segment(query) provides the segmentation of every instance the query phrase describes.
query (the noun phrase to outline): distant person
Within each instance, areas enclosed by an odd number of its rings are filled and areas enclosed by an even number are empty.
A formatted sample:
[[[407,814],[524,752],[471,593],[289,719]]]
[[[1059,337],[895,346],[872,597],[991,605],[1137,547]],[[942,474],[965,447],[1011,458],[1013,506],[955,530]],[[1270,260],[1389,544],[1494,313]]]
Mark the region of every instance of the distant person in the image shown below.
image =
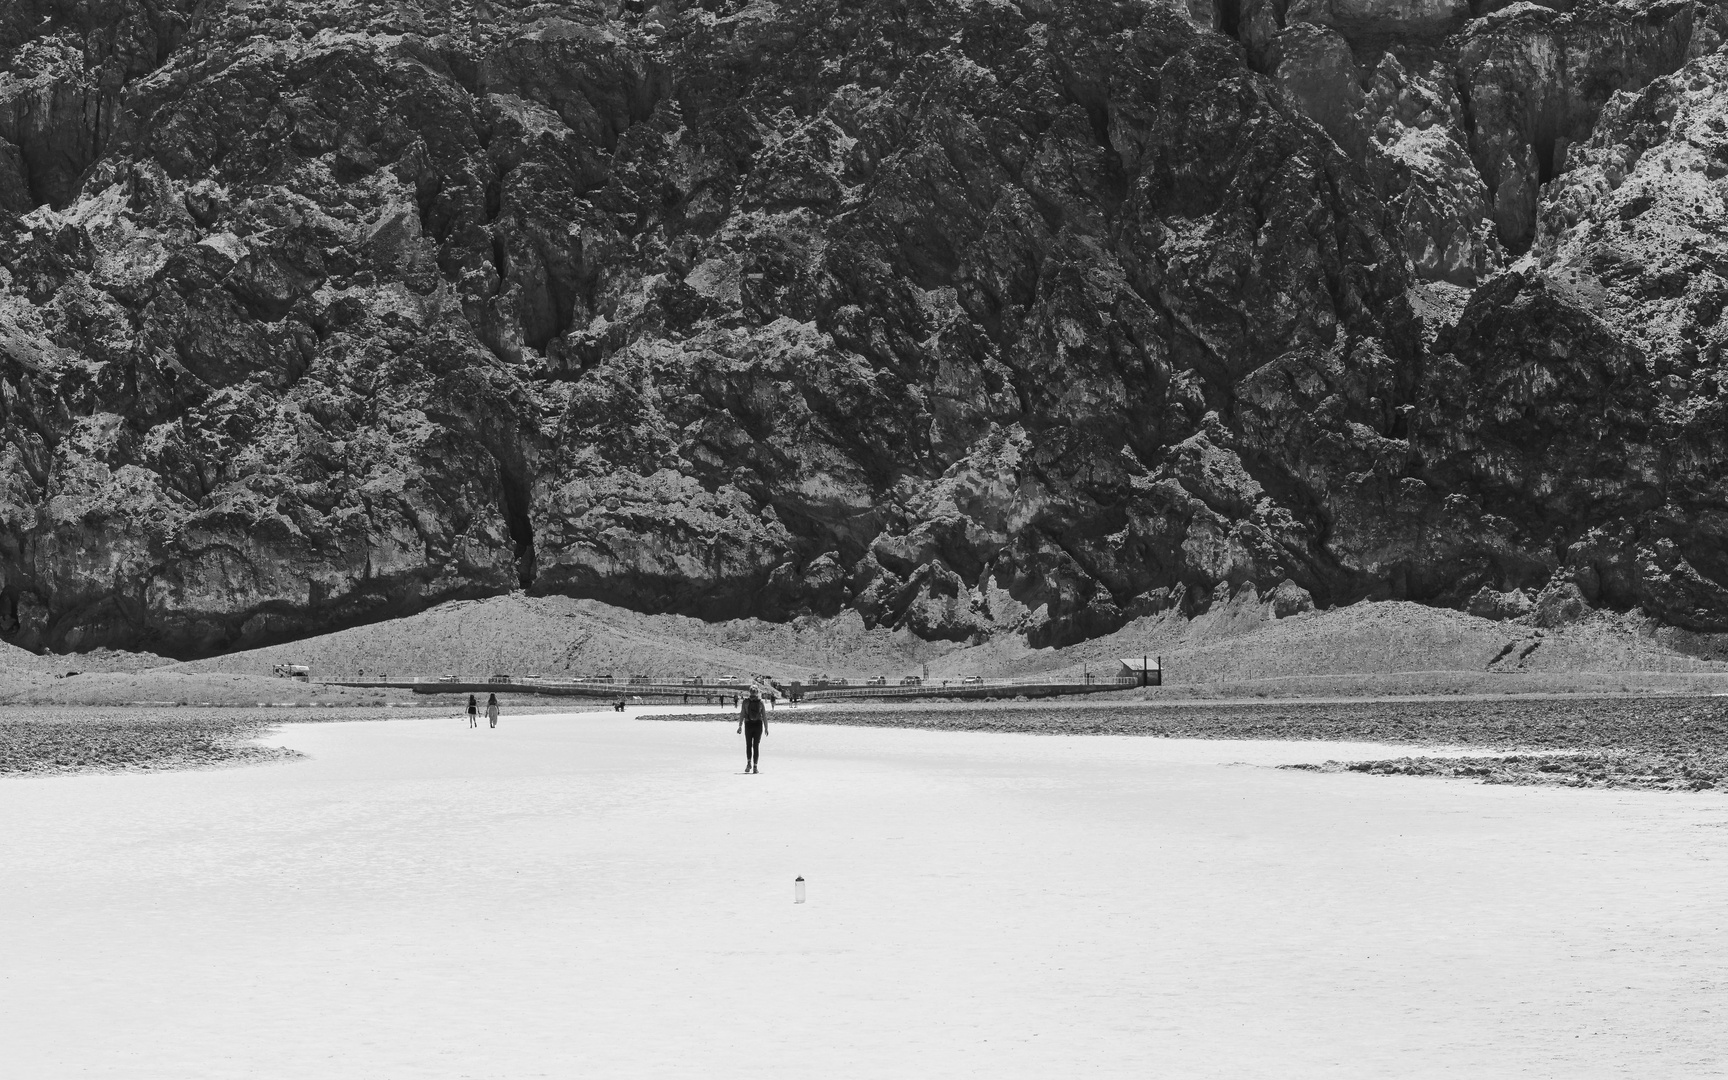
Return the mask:
[[[467,712],[470,723],[470,728],[477,728],[478,710],[478,704],[476,696],[471,693],[468,698]]]
[[[489,728],[497,728],[500,712],[499,704],[495,693],[490,693],[486,709],[486,713],[489,723]]]
[[[752,686],[740,707],[740,721],[738,731],[746,736],[747,773],[758,773],[759,750],[761,739],[766,730],[766,711],[757,689]]]

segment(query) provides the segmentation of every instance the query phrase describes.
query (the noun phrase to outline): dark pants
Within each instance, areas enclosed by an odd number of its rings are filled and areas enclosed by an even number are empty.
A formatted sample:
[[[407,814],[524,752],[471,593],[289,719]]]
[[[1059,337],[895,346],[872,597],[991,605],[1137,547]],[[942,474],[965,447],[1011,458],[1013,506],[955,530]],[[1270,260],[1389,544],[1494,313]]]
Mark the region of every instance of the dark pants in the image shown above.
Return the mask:
[[[744,725],[747,757],[747,766],[753,766],[758,762],[760,743],[764,725],[759,721],[746,721]]]

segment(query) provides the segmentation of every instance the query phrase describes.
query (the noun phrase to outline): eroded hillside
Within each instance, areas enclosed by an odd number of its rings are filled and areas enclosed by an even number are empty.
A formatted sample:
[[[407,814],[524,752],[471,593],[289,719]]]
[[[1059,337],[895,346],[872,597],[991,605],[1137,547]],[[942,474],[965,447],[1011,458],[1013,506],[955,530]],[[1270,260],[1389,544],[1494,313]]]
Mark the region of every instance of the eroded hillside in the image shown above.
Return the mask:
[[[1162,610],[1196,613],[1251,584],[1283,613],[1375,596],[1561,621],[1591,605],[1636,608],[1690,629],[1728,629],[1718,351],[1727,145],[1717,8],[1670,1],[1554,8],[1366,0],[1173,6],[1136,2],[445,3],[422,0],[16,0],[0,25],[0,630],[27,648],[142,647],[183,656],[254,645],[518,587],[713,618],[859,611],[867,622],[954,640],[1023,631],[1034,645],[1077,641]]]

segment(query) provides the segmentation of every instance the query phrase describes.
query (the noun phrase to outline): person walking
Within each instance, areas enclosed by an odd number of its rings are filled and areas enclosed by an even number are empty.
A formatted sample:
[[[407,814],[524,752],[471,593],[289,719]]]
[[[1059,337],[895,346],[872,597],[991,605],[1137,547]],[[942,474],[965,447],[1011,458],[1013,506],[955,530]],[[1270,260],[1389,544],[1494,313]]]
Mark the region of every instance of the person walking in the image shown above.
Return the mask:
[[[471,729],[477,728],[478,708],[477,698],[471,693],[468,698],[467,711],[468,717]]]
[[[740,706],[740,719],[738,731],[746,736],[747,773],[758,773],[760,741],[766,730],[766,712],[758,690],[753,685]]]
[[[495,693],[490,693],[486,709],[486,713],[489,723],[489,728],[497,728],[500,712],[499,704]]]

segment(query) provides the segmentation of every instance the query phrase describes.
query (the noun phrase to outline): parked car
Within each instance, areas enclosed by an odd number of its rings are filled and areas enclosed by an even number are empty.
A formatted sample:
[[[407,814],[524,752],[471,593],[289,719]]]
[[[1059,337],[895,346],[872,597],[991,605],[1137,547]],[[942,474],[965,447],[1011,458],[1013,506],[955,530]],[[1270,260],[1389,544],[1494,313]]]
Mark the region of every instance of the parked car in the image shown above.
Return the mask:
[[[920,676],[909,675],[902,678],[900,681],[900,686],[922,686],[922,680]]]
[[[653,682],[652,677],[647,675],[634,675],[629,678],[629,685],[647,685]]]
[[[682,685],[691,686],[699,686],[704,685],[704,677],[699,675],[697,676],[684,677],[681,681]]]
[[[982,686],[984,682],[983,677],[976,675],[969,675],[962,678],[961,683],[962,686]]]
[[[866,685],[873,687],[885,687],[889,684],[886,676],[877,676],[869,679]]]
[[[493,674],[486,680],[490,683],[508,683],[515,682],[516,678],[510,674]]]
[[[440,677],[438,681],[445,683],[456,683],[461,681],[460,675],[454,674],[447,674]]]

